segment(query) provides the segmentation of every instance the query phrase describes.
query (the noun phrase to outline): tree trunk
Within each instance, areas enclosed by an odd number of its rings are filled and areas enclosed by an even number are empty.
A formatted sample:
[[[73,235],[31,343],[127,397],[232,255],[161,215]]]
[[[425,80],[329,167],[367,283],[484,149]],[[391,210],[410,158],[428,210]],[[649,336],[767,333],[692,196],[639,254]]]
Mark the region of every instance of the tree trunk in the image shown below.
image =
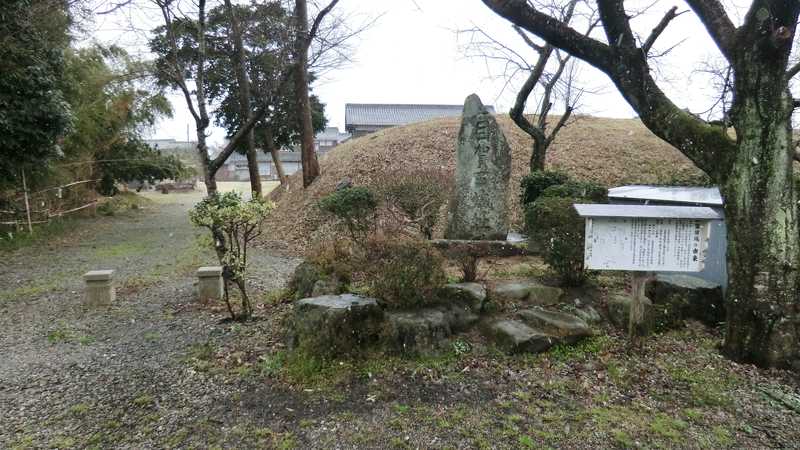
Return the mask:
[[[271,127],[267,126],[265,130],[265,141],[266,149],[270,154],[277,173],[278,178],[282,186],[286,184],[288,180],[286,179],[285,175],[279,155],[279,151],[275,145]]]
[[[235,11],[230,0],[225,0],[225,5],[231,26],[231,38],[234,48],[234,54],[233,61],[236,67],[237,78],[237,82],[239,86],[240,106],[240,112],[242,119],[242,124],[247,123],[252,117],[252,112],[250,106],[251,101],[250,88],[250,83],[245,62],[246,57],[243,42],[241,26]],[[246,153],[252,197],[257,198],[261,198],[262,192],[254,135],[252,130],[246,135]]]
[[[540,139],[534,138],[532,149],[532,154],[530,160],[530,172],[538,171],[542,171],[545,169],[545,165],[546,153],[547,149],[546,144]]]
[[[738,51],[735,63],[738,68],[734,89],[735,97],[731,115],[737,134],[737,150],[731,169],[720,183],[725,200],[726,221],[728,229],[728,271],[731,275],[727,295],[727,331],[723,351],[734,360],[770,366],[785,366],[800,363],[800,300],[798,296],[798,234],[797,213],[791,163],[793,156],[791,117],[793,102],[784,73],[785,65],[761,51]]]
[[[295,58],[297,67],[293,74],[294,78],[297,108],[300,124],[301,161],[303,174],[303,185],[307,188],[318,176],[320,171],[314,147],[314,135],[308,86],[307,59],[309,42],[307,4],[306,0],[296,0],[295,4],[296,26]]]

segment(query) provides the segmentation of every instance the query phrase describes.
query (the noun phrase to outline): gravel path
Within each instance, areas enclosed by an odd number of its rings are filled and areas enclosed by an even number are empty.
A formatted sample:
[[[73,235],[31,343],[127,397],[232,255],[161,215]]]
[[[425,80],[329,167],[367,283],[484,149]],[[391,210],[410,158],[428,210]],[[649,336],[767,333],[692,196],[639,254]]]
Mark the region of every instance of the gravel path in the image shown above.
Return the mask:
[[[192,194],[176,194],[152,198],[158,202],[146,208],[119,216],[86,221],[81,228],[54,242],[33,246],[3,256],[0,275],[0,447],[78,447],[161,448],[181,436],[183,423],[196,422],[197,413],[214,407],[216,399],[229,396],[234,387],[221,386],[207,377],[199,377],[184,360],[209,343],[222,343],[241,327],[220,324],[224,311],[199,310],[193,305],[195,268],[215,262],[213,254],[196,243],[198,231],[188,222],[187,211],[200,197]],[[114,306],[87,310],[83,305],[81,275],[88,270],[114,268],[118,292]],[[253,252],[251,275],[254,294],[281,287],[298,260]]]

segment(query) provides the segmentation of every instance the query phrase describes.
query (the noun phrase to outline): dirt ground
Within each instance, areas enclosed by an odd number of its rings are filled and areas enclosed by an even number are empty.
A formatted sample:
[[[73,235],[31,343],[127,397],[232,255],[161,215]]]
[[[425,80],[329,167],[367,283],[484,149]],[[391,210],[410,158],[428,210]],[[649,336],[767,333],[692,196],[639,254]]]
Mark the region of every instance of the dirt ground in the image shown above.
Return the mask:
[[[249,277],[260,319],[246,324],[227,323],[222,305],[199,307],[194,300],[194,269],[215,261],[213,255],[198,243],[186,213],[199,194],[152,194],[146,207],[110,217],[87,219],[57,238],[3,254],[0,269],[0,448],[581,448],[800,448],[800,413],[782,400],[800,394],[798,374],[731,363],[719,355],[720,331],[689,323],[685,329],[649,337],[642,352],[628,352],[625,338],[608,327],[576,347],[559,347],[538,356],[506,356],[475,334],[460,335],[438,356],[402,358],[377,355],[358,361],[340,361],[323,366],[287,351],[283,343],[283,320],[292,308],[280,292],[298,259],[261,250],[254,252]],[[117,300],[111,307],[90,309],[83,305],[81,273],[100,268],[116,269]],[[521,276],[533,266],[521,264],[494,272],[494,276]]]

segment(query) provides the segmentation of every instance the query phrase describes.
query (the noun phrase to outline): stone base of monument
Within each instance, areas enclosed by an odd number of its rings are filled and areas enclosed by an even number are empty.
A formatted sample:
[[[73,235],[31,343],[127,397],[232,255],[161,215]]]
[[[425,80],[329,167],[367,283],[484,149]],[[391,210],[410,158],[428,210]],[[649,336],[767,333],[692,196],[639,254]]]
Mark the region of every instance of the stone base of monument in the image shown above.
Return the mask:
[[[94,270],[88,272],[83,276],[85,283],[85,298],[87,306],[105,306],[110,304],[116,299],[116,290],[113,281],[113,270]]]
[[[593,308],[582,305],[578,307],[562,304],[552,307],[542,307],[537,300],[528,301],[537,291],[547,293],[536,298],[560,299],[560,290],[532,283],[526,284],[525,295],[516,296],[525,300],[520,309],[504,317],[490,317],[486,305],[494,300],[491,294],[497,290],[488,290],[480,283],[454,283],[442,287],[439,305],[413,310],[384,310],[376,299],[349,294],[320,296],[296,301],[290,321],[289,344],[293,350],[301,350],[323,358],[347,357],[377,350],[406,355],[450,350],[450,341],[455,334],[471,330],[480,324],[483,331],[500,349],[512,353],[528,352],[533,353],[542,352],[559,343],[573,344],[594,333],[583,316],[594,321],[600,317]],[[553,302],[541,300],[545,305]]]

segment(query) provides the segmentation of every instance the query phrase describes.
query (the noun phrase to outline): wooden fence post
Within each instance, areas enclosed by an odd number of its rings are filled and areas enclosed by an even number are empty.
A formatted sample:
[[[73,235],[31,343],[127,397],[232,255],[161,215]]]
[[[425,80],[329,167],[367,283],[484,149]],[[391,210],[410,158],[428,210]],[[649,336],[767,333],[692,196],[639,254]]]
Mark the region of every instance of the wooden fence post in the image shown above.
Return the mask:
[[[29,201],[28,192],[26,181],[26,178],[24,170],[22,170],[22,177],[24,196],[26,211],[27,216],[28,230],[31,235],[33,232],[32,228],[31,213]]]

